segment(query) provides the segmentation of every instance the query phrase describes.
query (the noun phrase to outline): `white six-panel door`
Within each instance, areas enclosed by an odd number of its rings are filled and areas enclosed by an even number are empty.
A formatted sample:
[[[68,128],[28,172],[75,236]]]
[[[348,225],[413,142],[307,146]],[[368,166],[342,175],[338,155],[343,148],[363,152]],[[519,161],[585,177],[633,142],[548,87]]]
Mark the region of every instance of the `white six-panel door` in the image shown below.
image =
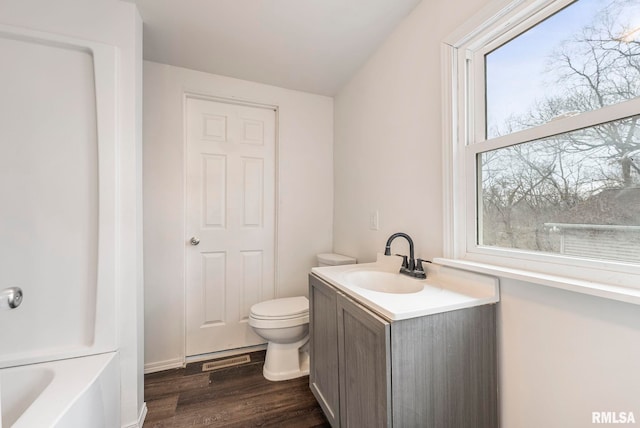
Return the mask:
[[[274,297],[275,199],[275,110],[194,98],[186,98],[187,182],[186,290],[186,355],[190,356],[264,343],[248,324],[249,309],[255,303]]]

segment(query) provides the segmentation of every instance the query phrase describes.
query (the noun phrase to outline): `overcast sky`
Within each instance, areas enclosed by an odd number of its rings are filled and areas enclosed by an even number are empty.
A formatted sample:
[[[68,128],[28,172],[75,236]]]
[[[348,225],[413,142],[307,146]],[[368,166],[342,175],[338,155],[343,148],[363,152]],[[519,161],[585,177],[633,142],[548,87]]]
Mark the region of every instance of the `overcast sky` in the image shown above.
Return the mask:
[[[609,0],[579,0],[543,22],[489,54],[487,58],[487,109],[488,129],[503,124],[511,114],[519,115],[524,113],[534,104],[536,99],[541,99],[553,92],[555,77],[547,71],[549,57],[562,41],[569,39],[584,26],[592,22],[597,13],[612,2]],[[624,15],[628,17],[630,11],[635,14],[630,20],[640,27],[640,2],[629,2]]]

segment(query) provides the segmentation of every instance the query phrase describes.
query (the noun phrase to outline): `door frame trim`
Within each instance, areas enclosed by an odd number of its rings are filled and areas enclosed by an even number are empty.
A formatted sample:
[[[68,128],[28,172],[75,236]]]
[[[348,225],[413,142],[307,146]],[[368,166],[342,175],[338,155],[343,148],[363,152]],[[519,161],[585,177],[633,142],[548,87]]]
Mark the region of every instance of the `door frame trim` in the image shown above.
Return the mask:
[[[187,213],[188,191],[187,187],[188,165],[187,116],[187,99],[193,99],[272,110],[275,112],[274,137],[274,238],[273,246],[274,256],[274,297],[278,295],[279,271],[278,243],[279,231],[278,225],[279,221],[279,134],[279,105],[261,103],[241,98],[231,98],[218,96],[194,90],[183,89],[182,100],[182,110],[183,170],[182,184],[184,197],[182,206],[183,226],[183,243],[187,242],[186,236],[188,217]],[[187,363],[188,356],[186,351],[187,346],[187,249],[186,243],[183,247],[183,272],[182,283],[183,305],[183,350],[182,354],[183,366]]]

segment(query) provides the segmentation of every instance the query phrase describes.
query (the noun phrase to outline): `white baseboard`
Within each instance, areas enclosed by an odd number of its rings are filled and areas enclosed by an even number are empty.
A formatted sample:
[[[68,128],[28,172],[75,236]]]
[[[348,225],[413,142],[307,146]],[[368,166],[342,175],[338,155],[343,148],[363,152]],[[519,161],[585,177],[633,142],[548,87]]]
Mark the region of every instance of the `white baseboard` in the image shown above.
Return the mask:
[[[144,365],[144,374],[147,374],[167,370],[184,367],[185,363],[182,358],[176,358],[174,359],[156,362],[148,363]]]
[[[189,363],[207,360],[221,358],[238,355],[264,350],[267,348],[267,343],[263,344],[228,350],[186,357],[186,363]]]
[[[146,402],[143,402],[142,408],[141,408],[137,422],[137,423],[132,424],[128,425],[123,425],[122,428],[142,428],[147,414],[148,409],[147,408]]]
[[[166,370],[185,367],[186,364],[189,363],[232,356],[263,350],[267,349],[267,343],[257,345],[223,351],[186,357],[186,359],[178,358],[144,364],[144,374],[148,374]]]
[[[147,414],[148,410],[146,403],[147,402],[143,402],[143,404],[138,420],[138,428],[142,428]]]

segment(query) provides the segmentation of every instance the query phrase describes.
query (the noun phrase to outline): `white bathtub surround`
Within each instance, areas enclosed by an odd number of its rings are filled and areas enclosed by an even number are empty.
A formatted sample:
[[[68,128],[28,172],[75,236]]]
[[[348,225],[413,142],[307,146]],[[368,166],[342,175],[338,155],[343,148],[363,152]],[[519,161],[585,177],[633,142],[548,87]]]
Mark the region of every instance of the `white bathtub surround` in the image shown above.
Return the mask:
[[[42,0],[7,0],[0,3],[0,25],[20,28],[32,34],[18,37],[23,42],[40,38],[45,34],[53,43],[45,44],[55,58],[70,43],[85,47],[72,51],[73,64],[94,72],[92,85],[86,77],[76,79],[70,74],[65,78],[82,85],[85,95],[95,94],[94,108],[83,109],[77,114],[77,107],[67,108],[65,96],[48,97],[48,102],[29,106],[27,95],[50,94],[66,86],[55,87],[66,74],[58,67],[36,79],[39,71],[49,69],[41,65],[15,75],[19,86],[27,87],[28,91],[8,108],[14,114],[24,108],[25,114],[20,121],[28,121],[29,134],[48,143],[33,151],[35,156],[42,156],[50,163],[39,174],[50,174],[52,184],[70,178],[81,169],[99,167],[97,179],[84,183],[95,190],[76,190],[80,183],[63,191],[44,192],[44,198],[59,199],[44,211],[35,197],[24,207],[25,215],[21,220],[43,216],[45,221],[37,221],[39,234],[23,237],[17,245],[48,246],[51,259],[69,257],[65,262],[86,270],[84,274],[76,272],[75,284],[88,283],[89,287],[78,292],[66,288],[59,276],[44,274],[50,268],[55,269],[56,263],[41,259],[47,269],[33,261],[31,277],[41,277],[26,286],[22,306],[12,311],[2,312],[0,323],[12,330],[20,330],[17,326],[31,323],[41,326],[27,333],[36,345],[8,348],[0,359],[5,366],[106,352],[118,349],[117,370],[109,371],[108,377],[118,385],[104,397],[117,405],[116,411],[108,410],[116,419],[106,419],[107,426],[139,426],[139,416],[144,414],[142,359],[142,218],[141,117],[142,23],[134,4],[110,0],[64,0],[53,2]],[[75,247],[68,251],[83,234],[64,235],[56,241],[50,232],[81,223],[65,221],[66,198],[75,198],[74,203],[84,203],[103,211],[87,220],[87,235],[98,236],[79,247],[85,250],[97,241],[99,247],[87,250],[87,257],[81,260]],[[95,134],[97,150],[94,162],[79,162],[80,152],[71,149],[63,135],[69,126],[84,126]],[[6,140],[19,147],[23,136],[19,135]],[[64,374],[64,382],[76,382],[75,373]],[[37,307],[43,301],[55,310],[50,313]],[[102,46],[111,53],[101,56],[93,46]],[[74,100],[78,100],[78,92],[67,92]],[[69,324],[69,336],[65,326],[56,326],[57,322]],[[72,425],[77,426],[96,426],[91,422]],[[3,343],[14,344],[13,340],[3,337]],[[56,272],[64,276],[66,272],[63,266]],[[85,364],[75,357],[72,362],[77,365]],[[89,387],[91,380],[85,377],[85,388]],[[46,178],[33,175],[47,185]],[[87,119],[93,111],[94,120]],[[62,60],[62,66],[72,65]]]
[[[115,141],[113,131],[116,121],[116,52],[115,47],[84,40],[0,25],[0,55],[11,65],[3,76],[12,86],[0,104],[0,176],[0,199],[8,202],[1,213],[6,228],[0,241],[0,256],[5,264],[0,275],[0,290],[6,283],[22,288],[24,306],[0,312],[0,324],[14,326],[5,330],[0,341],[0,368],[116,350],[115,252],[116,202]],[[58,108],[57,102],[51,100],[64,100],[64,108]],[[10,143],[18,135],[19,142]]]
[[[312,272],[389,320],[399,320],[499,302],[499,283],[496,277],[480,274],[433,264],[426,266],[427,279],[416,279],[399,273],[403,258],[395,256],[385,256],[379,253],[376,262],[354,265],[312,268]]]
[[[0,370],[0,405],[2,412],[0,427],[25,428],[44,427],[67,428],[89,427],[100,428],[109,428],[120,426],[119,379],[119,362],[117,353],[106,353],[92,356],[35,364]]]

